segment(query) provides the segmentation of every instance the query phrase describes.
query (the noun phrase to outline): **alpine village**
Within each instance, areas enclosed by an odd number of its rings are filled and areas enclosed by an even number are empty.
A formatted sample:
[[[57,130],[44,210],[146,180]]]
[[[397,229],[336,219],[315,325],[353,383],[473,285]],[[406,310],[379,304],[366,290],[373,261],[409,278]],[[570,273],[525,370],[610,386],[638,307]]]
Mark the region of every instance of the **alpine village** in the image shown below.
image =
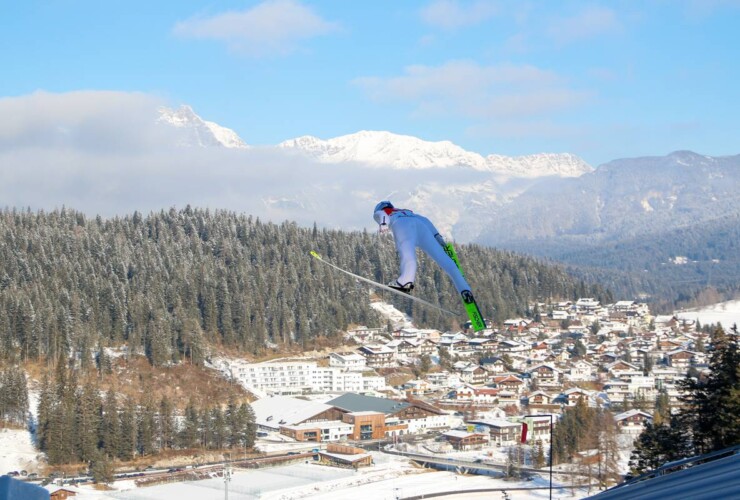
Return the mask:
[[[23,469],[1,473],[51,487],[52,498],[71,497],[82,483],[103,489],[128,480],[139,487],[216,478],[228,480],[232,469],[262,469],[296,463],[356,471],[373,471],[381,453],[405,462],[405,475],[443,468],[461,476],[482,474],[525,483],[539,476],[547,486],[592,494],[673,461],[722,449],[740,442],[736,416],[740,412],[737,328],[699,322],[652,310],[641,297],[617,297],[593,280],[572,278],[563,268],[509,252],[473,245],[459,245],[458,252],[487,322],[484,331],[474,332],[463,316],[451,316],[338,274],[308,256],[313,249],[340,267],[382,283],[398,266],[393,244],[376,244],[373,235],[267,223],[239,214],[189,208],[105,219],[65,209],[45,213],[5,209],[0,215],[0,409],[3,431],[30,428],[36,453]],[[415,293],[449,310],[461,309],[451,283],[429,258],[421,256]]]

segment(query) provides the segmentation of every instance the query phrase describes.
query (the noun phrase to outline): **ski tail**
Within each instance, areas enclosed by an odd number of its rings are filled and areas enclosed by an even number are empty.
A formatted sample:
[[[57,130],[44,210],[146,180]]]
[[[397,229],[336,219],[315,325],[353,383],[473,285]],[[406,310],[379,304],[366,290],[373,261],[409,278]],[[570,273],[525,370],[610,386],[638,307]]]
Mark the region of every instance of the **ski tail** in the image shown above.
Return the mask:
[[[471,322],[472,327],[475,332],[481,331],[486,329],[485,321],[481,312],[474,298],[470,292],[463,294],[463,303],[466,311]]]
[[[468,291],[467,293],[463,293],[463,303],[466,311],[470,319],[473,330],[477,332],[485,329],[486,325],[482,314],[471,292]],[[461,274],[464,278],[464,273],[454,247],[451,243],[447,243],[444,247],[445,252],[455,263]]]

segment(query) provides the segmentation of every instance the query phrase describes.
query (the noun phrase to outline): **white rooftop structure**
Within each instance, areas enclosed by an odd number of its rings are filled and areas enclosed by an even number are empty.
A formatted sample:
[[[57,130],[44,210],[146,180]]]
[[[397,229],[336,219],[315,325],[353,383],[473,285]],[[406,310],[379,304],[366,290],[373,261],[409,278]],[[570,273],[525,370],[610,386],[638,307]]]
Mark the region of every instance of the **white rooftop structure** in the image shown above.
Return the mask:
[[[308,401],[285,396],[275,396],[258,400],[250,404],[255,414],[255,422],[259,428],[267,428],[271,430],[279,430],[280,426],[287,425],[293,426],[298,424],[332,408],[332,406],[327,404],[315,401]]]

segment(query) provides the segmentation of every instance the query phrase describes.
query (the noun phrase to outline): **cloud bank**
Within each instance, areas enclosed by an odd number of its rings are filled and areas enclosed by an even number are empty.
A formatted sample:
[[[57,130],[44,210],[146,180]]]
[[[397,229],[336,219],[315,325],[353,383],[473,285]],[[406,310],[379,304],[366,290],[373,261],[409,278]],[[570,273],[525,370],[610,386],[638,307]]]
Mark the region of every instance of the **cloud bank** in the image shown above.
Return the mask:
[[[316,223],[321,227],[351,230],[376,229],[371,217],[372,208],[378,200],[390,198],[400,204],[412,200],[421,187],[447,189],[451,186],[478,182],[481,174],[457,169],[396,170],[364,167],[360,165],[326,165],[271,147],[240,150],[217,147],[181,147],[186,131],[158,122],[157,107],[169,104],[154,96],[136,93],[90,91],[56,94],[39,92],[28,96],[0,99],[0,197],[5,207],[53,210],[63,206],[81,211],[90,216],[100,215],[106,217],[190,206],[235,211],[275,222],[290,220],[306,226]]]

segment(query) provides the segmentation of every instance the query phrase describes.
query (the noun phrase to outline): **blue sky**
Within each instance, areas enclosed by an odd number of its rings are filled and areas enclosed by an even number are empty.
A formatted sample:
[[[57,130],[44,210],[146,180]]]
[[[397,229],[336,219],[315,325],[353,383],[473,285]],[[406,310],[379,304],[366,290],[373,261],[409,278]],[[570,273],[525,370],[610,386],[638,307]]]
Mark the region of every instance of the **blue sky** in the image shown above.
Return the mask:
[[[579,1],[304,1],[292,0],[248,1],[26,0],[4,3],[0,17],[0,99],[27,96],[39,90],[54,93],[99,90],[147,94],[174,106],[187,103],[203,118],[235,130],[249,145],[271,145],[296,136],[312,135],[325,139],[364,130],[386,130],[430,140],[449,140],[469,150],[484,154],[522,155],[543,152],[573,152],[595,166],[615,158],[664,154],[684,148],[708,155],[740,154],[740,34],[740,1],[705,0],[583,2]]]

